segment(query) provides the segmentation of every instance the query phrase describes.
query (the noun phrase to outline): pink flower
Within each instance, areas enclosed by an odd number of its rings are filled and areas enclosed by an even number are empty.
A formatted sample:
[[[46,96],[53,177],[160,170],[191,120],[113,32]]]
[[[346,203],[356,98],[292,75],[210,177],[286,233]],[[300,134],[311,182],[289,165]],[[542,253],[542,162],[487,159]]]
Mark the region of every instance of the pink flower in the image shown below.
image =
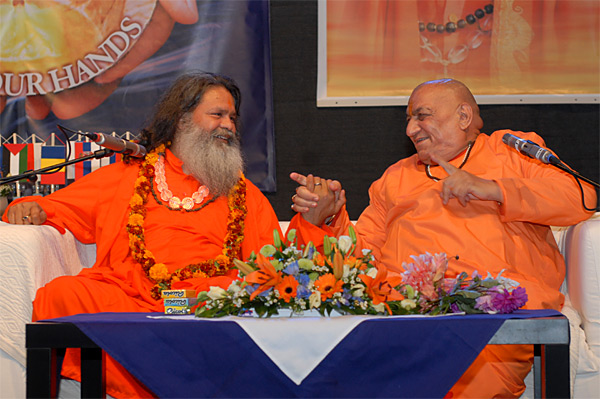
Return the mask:
[[[435,284],[439,281],[443,279],[448,265],[445,253],[436,254],[433,256],[428,253],[418,256],[410,256],[416,262],[412,263],[402,263],[405,270],[402,274],[404,284],[410,285],[428,299],[431,300],[437,299],[438,295],[436,291]]]
[[[492,295],[484,295],[477,298],[476,301],[475,309],[478,309],[486,313],[496,313],[496,312],[493,306],[492,299]]]

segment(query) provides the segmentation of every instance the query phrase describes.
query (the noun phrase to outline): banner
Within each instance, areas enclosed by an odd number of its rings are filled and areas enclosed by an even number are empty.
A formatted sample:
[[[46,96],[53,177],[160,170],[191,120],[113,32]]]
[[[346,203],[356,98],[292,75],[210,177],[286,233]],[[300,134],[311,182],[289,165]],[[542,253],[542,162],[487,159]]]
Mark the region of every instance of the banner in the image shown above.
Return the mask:
[[[276,191],[268,1],[110,0],[56,0],[26,1],[0,2],[0,144],[31,144],[33,135],[46,144],[53,133],[66,145],[66,138],[57,128],[57,124],[81,132],[101,132],[134,139],[152,114],[155,103],[176,78],[187,71],[202,71],[224,74],[236,80],[242,92],[241,112],[242,140],[247,167],[246,176],[265,192]],[[92,162],[61,171],[60,181],[77,178],[96,168]],[[16,165],[13,152],[3,150],[0,165]],[[13,173],[16,167],[7,170],[3,167],[2,174]],[[44,158],[44,165],[56,158]],[[19,161],[26,155],[19,155]]]
[[[445,78],[459,79],[470,88],[480,104],[511,103],[600,103],[600,2],[596,0],[553,1],[549,0],[458,0],[436,1],[401,0],[319,0],[319,41],[317,106],[406,105],[412,89],[424,81]]]

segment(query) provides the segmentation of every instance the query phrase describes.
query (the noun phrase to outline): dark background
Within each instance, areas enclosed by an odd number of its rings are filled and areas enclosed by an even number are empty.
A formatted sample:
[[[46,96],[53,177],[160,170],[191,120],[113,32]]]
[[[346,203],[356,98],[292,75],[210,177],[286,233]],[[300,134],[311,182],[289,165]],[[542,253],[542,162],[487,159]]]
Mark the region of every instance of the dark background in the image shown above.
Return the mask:
[[[316,108],[317,57],[317,1],[295,1],[271,0],[271,40],[276,150],[277,192],[267,194],[280,220],[289,220],[294,214],[290,207],[296,184],[288,178],[290,172],[311,173],[324,177],[340,180],[347,192],[347,206],[350,217],[355,220],[368,204],[368,188],[391,164],[414,153],[414,147],[405,134],[406,123],[405,118],[406,107],[372,107]],[[600,104],[556,104],[550,105],[480,105],[484,126],[482,131],[488,134],[500,129],[537,132],[563,161],[586,177],[598,182],[600,173]]]

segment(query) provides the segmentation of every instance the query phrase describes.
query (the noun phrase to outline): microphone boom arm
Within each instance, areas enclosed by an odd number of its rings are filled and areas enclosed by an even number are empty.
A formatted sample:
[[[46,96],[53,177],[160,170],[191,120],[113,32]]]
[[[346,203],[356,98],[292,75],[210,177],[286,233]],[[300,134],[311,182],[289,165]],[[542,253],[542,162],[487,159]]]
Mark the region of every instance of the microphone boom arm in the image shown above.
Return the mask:
[[[14,182],[20,180],[24,179],[28,179],[39,174],[42,174],[55,169],[59,169],[65,166],[80,162],[85,161],[92,158],[99,159],[113,155],[114,151],[107,149],[103,149],[92,152],[93,153],[83,156],[79,158],[73,159],[60,163],[43,168],[35,170],[30,170],[18,175],[0,178],[0,185]]]

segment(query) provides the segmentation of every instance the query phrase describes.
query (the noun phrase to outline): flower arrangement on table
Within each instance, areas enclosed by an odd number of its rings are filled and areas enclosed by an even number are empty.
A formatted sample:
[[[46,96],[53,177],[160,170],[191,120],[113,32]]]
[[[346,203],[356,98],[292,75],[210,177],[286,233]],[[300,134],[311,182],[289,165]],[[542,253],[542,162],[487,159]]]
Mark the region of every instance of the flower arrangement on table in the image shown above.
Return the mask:
[[[235,258],[234,262],[239,271],[241,279],[232,282],[228,288],[212,287],[198,295],[199,306],[195,313],[197,317],[245,316],[255,314],[260,317],[269,317],[278,314],[280,309],[288,309],[294,314],[301,315],[307,311],[317,310],[322,316],[327,316],[334,312],[353,315],[392,315],[466,313],[509,313],[523,306],[528,299],[525,290],[516,282],[498,275],[495,279],[490,275],[484,278],[476,272],[470,277],[464,272],[453,278],[445,278],[448,262],[446,254],[425,254],[412,257],[413,263],[403,263],[404,273],[399,276],[390,276],[384,267],[375,268],[373,255],[370,250],[363,250],[360,255],[353,254],[356,248],[356,238],[354,230],[350,227],[349,236],[342,236],[338,239],[325,236],[323,244],[323,253],[319,253],[312,242],[300,249],[295,244],[295,231],[291,229],[284,243],[276,230],[274,234],[274,244],[263,246],[258,254],[252,254],[246,263]]]

